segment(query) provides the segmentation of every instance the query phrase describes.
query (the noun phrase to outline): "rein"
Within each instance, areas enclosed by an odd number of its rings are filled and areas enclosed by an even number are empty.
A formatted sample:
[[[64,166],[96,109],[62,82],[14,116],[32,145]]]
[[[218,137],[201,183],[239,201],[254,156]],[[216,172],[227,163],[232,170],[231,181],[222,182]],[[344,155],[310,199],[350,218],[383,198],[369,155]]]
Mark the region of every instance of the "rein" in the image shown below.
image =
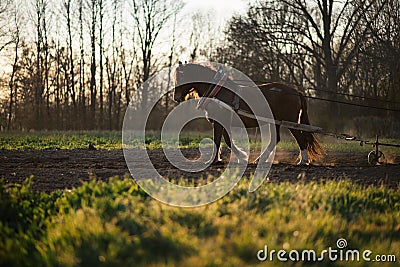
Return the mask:
[[[215,74],[213,82],[215,83],[215,86],[211,85],[205,94],[199,100],[196,108],[199,109],[205,110],[207,106],[211,99],[215,97],[221,89],[227,80],[228,76],[223,70],[220,66],[216,74]]]

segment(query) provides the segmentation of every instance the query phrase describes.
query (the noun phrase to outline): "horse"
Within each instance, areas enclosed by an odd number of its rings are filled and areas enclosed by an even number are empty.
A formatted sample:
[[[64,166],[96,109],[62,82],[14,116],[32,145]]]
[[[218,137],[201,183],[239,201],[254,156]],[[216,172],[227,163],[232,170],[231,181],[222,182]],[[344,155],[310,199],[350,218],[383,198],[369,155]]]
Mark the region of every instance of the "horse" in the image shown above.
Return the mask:
[[[308,114],[307,102],[302,92],[291,86],[286,84],[274,82],[254,86],[247,89],[250,90],[260,90],[269,105],[275,120],[292,122],[310,125]],[[208,81],[212,81],[218,72],[209,67],[198,64],[190,63],[183,64],[179,61],[179,66],[175,69],[174,78],[175,85],[173,89],[173,100],[178,103],[183,102],[188,96],[194,92],[200,97],[208,97],[209,89],[214,84],[203,82],[191,82],[198,80],[198,76]],[[300,151],[298,165],[303,165],[307,164],[311,161],[317,160],[323,156],[323,149],[314,133],[293,129],[289,130],[297,143]],[[216,163],[220,162],[220,149],[222,136],[227,145],[235,154],[240,155],[240,152],[231,141],[228,133],[228,129],[224,129],[222,125],[215,121],[209,120],[213,126],[213,138],[217,151],[211,163]],[[235,101],[235,93],[221,85],[221,89],[214,97],[220,101],[230,105]],[[250,128],[259,127],[256,119],[249,116],[239,115],[239,116],[246,128]],[[239,109],[245,110],[251,114],[251,110],[244,101],[239,101]],[[239,90],[239,85],[227,76],[225,84],[235,87]],[[280,140],[280,125],[275,124],[276,136],[276,145]],[[260,160],[261,156],[257,159]]]

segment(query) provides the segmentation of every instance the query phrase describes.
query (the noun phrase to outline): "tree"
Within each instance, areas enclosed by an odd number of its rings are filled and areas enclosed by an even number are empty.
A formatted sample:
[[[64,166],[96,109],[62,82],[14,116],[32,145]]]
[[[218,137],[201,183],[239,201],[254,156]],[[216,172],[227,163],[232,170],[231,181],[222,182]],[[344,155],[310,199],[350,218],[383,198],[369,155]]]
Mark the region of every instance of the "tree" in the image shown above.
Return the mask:
[[[281,12],[285,10],[289,13],[298,16],[303,20],[305,24],[299,24],[288,21],[275,31],[272,32],[268,35],[281,43],[292,44],[298,47],[305,52],[312,62],[318,65],[321,73],[314,73],[314,78],[321,76],[322,80],[314,79],[309,79],[316,81],[320,89],[328,90],[334,93],[340,91],[340,86],[345,87],[350,85],[339,83],[344,74],[349,68],[358,51],[361,44],[366,40],[368,29],[363,19],[365,13],[372,11],[375,1],[365,0],[354,1],[348,0],[340,2],[332,0],[316,0],[312,2],[303,0],[283,0],[280,9]],[[382,3],[375,11],[369,23],[376,19],[376,13],[378,15],[384,4]],[[282,33],[287,32],[298,35],[301,38],[287,38],[291,35],[282,35]],[[331,105],[335,109],[331,112],[335,112],[336,105]],[[330,94],[330,98],[336,94]]]
[[[105,10],[104,1],[102,0],[97,0],[98,2],[99,24],[99,51],[100,49],[99,56],[100,60],[99,65],[100,72],[99,83],[99,90],[100,112],[100,116],[99,120],[100,128],[104,127],[103,126],[104,116],[104,103],[103,90],[104,84],[103,86],[104,78],[104,69],[103,65],[104,51],[104,20]]]
[[[176,33],[176,14],[174,14],[173,24],[172,37],[170,51],[169,56],[168,69],[168,78],[167,85],[169,88],[171,81],[171,75],[172,67],[174,56],[175,51]],[[169,112],[169,99],[170,94],[167,92],[165,96],[165,114],[167,115]]]
[[[400,11],[400,1],[396,0],[394,1],[387,1],[379,14],[378,18],[372,23],[368,23],[373,17],[380,2],[369,12],[364,14],[364,21],[369,29],[368,38],[363,44],[360,49],[360,53],[357,58],[360,63],[354,70],[354,75],[360,77],[356,81],[352,89],[355,93],[364,95],[367,97],[388,101],[385,103],[388,108],[397,108],[394,102],[400,102],[400,97],[398,93],[400,85]],[[376,105],[372,99],[368,99],[369,105]],[[380,111],[376,111],[376,116],[383,113]],[[395,115],[388,112],[387,115]],[[380,104],[383,104],[381,100]]]
[[[106,57],[106,67],[108,82],[108,87],[107,98],[108,106],[107,110],[108,118],[108,128],[111,130],[113,126],[112,122],[113,122],[112,114],[113,104],[115,105],[116,92],[117,86],[117,76],[119,72],[119,67],[116,54],[117,54],[117,31],[116,26],[117,28],[118,10],[119,6],[118,0],[113,0],[112,14],[112,29],[111,52],[111,57],[109,56]],[[122,77],[119,78],[122,79]]]
[[[96,58],[96,31],[97,9],[97,0],[90,0],[89,6],[89,10],[91,15],[90,20],[91,25],[90,28],[90,33],[91,53],[90,76],[90,113],[91,117],[89,121],[90,121],[90,129],[95,129],[96,107],[96,99],[97,95],[96,80],[96,63],[97,65]]]
[[[35,0],[34,6],[36,30],[36,66],[34,78],[34,104],[35,122],[34,124],[36,129],[43,129],[43,115],[44,117],[43,108],[43,98],[45,91],[46,82],[47,74],[48,43],[47,42],[47,33],[46,14],[47,0]]]
[[[228,25],[227,32],[227,38],[228,48],[225,54],[228,61],[238,68],[246,72],[252,78],[257,81],[271,80],[274,81],[282,81],[294,83],[301,87],[303,86],[302,72],[307,70],[302,65],[304,61],[303,53],[291,44],[277,41],[274,36],[271,37],[273,31],[279,32],[280,38],[301,40],[299,36],[282,30],[282,24],[290,22],[298,27],[304,27],[304,22],[284,9],[279,1],[269,1],[262,4],[250,6],[245,16],[237,16],[233,17]]]
[[[78,10],[79,16],[78,21],[79,19],[79,45],[80,49],[79,68],[79,107],[79,112],[81,115],[81,127],[82,127],[87,124],[86,123],[86,104],[85,83],[85,53],[84,46],[85,48],[84,33],[84,26],[83,28],[84,21],[83,17],[84,13],[83,8],[84,10],[84,0],[80,0]]]
[[[20,17],[18,11],[18,7],[16,3],[13,9],[13,16],[14,28],[12,40],[14,40],[14,58],[12,66],[12,70],[9,81],[9,108],[8,113],[7,130],[9,131],[11,128],[13,115],[14,111],[13,108],[15,104],[15,100],[17,95],[17,92],[15,84],[15,76],[18,69],[19,54],[20,42]]]
[[[153,61],[153,49],[160,32],[174,14],[178,12],[182,6],[181,1],[157,0],[132,0],[132,16],[134,20],[140,44],[139,43],[141,54],[141,76],[138,83],[142,84],[149,79],[154,69]],[[147,104],[148,90],[144,87],[142,98],[142,108],[146,108]]]
[[[76,111],[76,101],[75,80],[74,60],[73,53],[73,43],[72,22],[72,0],[65,0],[63,1],[64,13],[65,17],[67,26],[68,41],[69,61],[69,74],[70,82],[68,83],[70,87],[71,95],[71,99],[73,104],[74,110],[74,114]],[[75,115],[74,118],[75,120]]]
[[[9,0],[4,0],[0,2],[0,52],[6,47],[10,44],[13,43],[13,39],[8,37],[10,37],[8,33],[8,14],[10,6],[11,1]]]
[[[252,5],[246,15],[237,17],[230,22],[228,30],[229,39],[240,49],[238,54],[245,55],[242,63],[247,69],[246,61],[250,62],[249,66],[254,68],[253,72],[267,72],[272,80],[282,80],[295,83],[301,88],[310,87],[319,90],[315,92],[326,98],[337,100],[337,93],[348,92],[355,80],[354,71],[354,65],[360,52],[361,47],[369,40],[370,26],[377,22],[378,17],[387,1],[360,0],[356,1],[315,0],[311,1],[305,0],[268,0]],[[337,103],[329,103],[326,107],[325,114],[341,114]]]

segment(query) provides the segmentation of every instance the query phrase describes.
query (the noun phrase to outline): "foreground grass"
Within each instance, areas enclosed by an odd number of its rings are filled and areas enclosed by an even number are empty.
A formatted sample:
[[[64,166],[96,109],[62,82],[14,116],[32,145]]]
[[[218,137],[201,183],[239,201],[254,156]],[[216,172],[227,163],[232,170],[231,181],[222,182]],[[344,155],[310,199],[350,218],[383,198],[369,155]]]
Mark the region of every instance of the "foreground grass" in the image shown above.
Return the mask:
[[[25,133],[0,133],[0,149],[11,150],[19,150],[34,149],[38,150],[49,149],[81,149],[88,148],[89,143],[93,145],[98,149],[104,149],[108,150],[117,149],[122,149],[122,141],[121,132],[113,131],[89,132],[85,131],[83,132],[47,132]],[[358,142],[352,142],[330,138],[321,140],[323,145],[327,151],[350,152],[360,152],[365,153],[372,150],[371,145],[360,146]],[[179,146],[182,148],[197,148],[201,140],[206,137],[211,138],[211,135],[190,133],[184,133],[180,135]],[[162,149],[160,134],[147,134],[145,141],[147,149]],[[297,144],[291,139],[281,141],[276,148],[279,150],[287,150],[298,151]],[[400,155],[400,149],[396,148],[384,147],[383,150],[387,153],[396,155]],[[395,144],[400,144],[400,140],[387,139],[383,139],[379,141]],[[260,149],[260,141],[255,145],[253,141],[250,148],[254,150],[256,145],[258,150]]]
[[[275,183],[265,184],[253,194],[247,191],[247,182],[243,181],[227,195],[215,203],[198,208],[177,208],[162,204],[150,198],[130,179],[122,180],[114,179],[107,183],[94,180],[70,191],[59,191],[48,194],[31,192],[29,179],[21,186],[10,186],[0,182],[0,266],[217,266],[288,266],[296,263],[273,261],[259,262],[255,254],[266,245],[271,249],[301,250],[313,249],[319,252],[330,247],[336,249],[336,239],[346,238],[349,249],[372,250],[371,258],[378,254],[395,254],[398,263],[344,262],[330,262],[327,258],[322,262],[297,262],[296,266],[306,265],[325,266],[397,266],[400,259],[400,192],[382,187],[362,187],[347,181],[291,184],[287,183]]]

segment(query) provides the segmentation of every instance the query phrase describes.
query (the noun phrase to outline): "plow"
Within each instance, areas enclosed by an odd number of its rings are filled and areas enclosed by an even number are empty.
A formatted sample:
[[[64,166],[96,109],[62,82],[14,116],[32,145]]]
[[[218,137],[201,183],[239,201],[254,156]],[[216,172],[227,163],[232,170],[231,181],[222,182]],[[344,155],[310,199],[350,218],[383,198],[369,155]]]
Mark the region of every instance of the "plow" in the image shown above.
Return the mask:
[[[385,143],[379,141],[379,137],[377,134],[375,141],[365,140],[347,134],[330,132],[326,131],[322,128],[317,126],[309,125],[286,121],[272,120],[267,118],[257,117],[259,120],[271,123],[282,126],[287,128],[292,129],[314,133],[322,135],[334,137],[340,139],[347,141],[359,142],[360,146],[370,145],[374,148],[368,154],[367,159],[369,164],[373,166],[378,165],[385,164],[385,157],[384,153],[380,149],[380,147],[391,147],[400,148],[400,144]],[[253,116],[255,119],[255,116],[244,111],[239,110],[238,114],[249,117]]]

